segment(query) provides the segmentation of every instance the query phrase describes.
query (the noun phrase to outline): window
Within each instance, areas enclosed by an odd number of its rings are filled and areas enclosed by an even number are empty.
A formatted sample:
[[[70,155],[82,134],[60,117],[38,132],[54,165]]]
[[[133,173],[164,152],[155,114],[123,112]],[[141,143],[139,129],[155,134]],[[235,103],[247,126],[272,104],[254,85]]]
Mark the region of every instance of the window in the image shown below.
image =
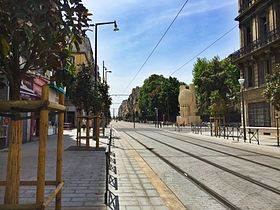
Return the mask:
[[[252,41],[252,36],[251,27],[250,26],[246,26],[245,29],[245,40],[244,38],[245,42],[245,46],[248,46]]]
[[[241,0],[241,6],[246,8],[252,5],[253,1],[254,0]]]
[[[268,31],[268,19],[266,14],[263,15],[259,17],[261,18],[259,19],[260,23],[260,36],[258,36],[262,39],[263,37],[263,39],[267,37]]]
[[[254,71],[252,66],[249,66],[247,72],[247,82],[248,80],[247,86],[250,87],[254,87],[255,86]]]
[[[276,22],[277,20],[276,24],[277,28],[280,27],[280,5],[278,5],[274,8],[276,8],[276,20],[277,18]]]
[[[249,103],[248,106],[248,110],[249,126],[266,127],[267,127],[271,126],[270,111],[270,106],[268,103],[264,102],[260,102],[256,103]]]
[[[265,83],[265,78],[267,74],[271,74],[272,70],[271,69],[271,63],[270,58],[265,58],[265,59],[260,61],[258,72],[258,77],[259,81],[258,84],[261,85]]]

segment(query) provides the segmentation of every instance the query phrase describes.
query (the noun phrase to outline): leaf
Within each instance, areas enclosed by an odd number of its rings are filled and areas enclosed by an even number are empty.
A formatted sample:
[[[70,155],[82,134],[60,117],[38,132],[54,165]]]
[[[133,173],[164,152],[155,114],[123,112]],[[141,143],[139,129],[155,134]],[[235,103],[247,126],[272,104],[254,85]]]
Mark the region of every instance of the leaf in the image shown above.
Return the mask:
[[[4,37],[0,37],[1,52],[1,54],[2,54],[4,58],[10,54],[10,46],[6,39]]]

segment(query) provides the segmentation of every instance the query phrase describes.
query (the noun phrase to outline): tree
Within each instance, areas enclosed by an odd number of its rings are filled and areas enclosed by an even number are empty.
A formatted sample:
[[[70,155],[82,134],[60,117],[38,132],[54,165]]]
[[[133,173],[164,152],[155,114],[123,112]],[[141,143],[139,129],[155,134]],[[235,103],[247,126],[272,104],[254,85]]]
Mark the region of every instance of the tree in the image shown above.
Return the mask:
[[[152,74],[149,78],[145,80],[143,85],[140,89],[139,106],[142,116],[149,118],[154,119],[156,114],[155,108],[158,108],[159,116],[162,117],[164,113],[166,117],[165,119],[169,120],[173,119],[174,120],[177,115],[178,111],[178,103],[179,87],[181,83],[175,78],[172,77],[166,78],[161,75]]]
[[[78,47],[78,43],[85,34],[85,32],[89,26],[89,15],[88,11],[83,5],[81,0],[51,0],[47,1],[43,0],[0,0],[1,7],[0,14],[0,23],[0,71],[6,75],[10,85],[10,95],[12,100],[18,100],[20,96],[20,84],[24,74],[28,71],[35,71],[39,69],[55,71],[62,70],[65,65],[66,59],[69,55],[69,45],[74,44]]]
[[[210,97],[211,105],[209,107],[210,113],[212,116],[216,116],[225,115],[226,109],[226,105],[225,101],[220,95],[218,90],[214,90],[216,91],[212,91]]]
[[[221,61],[217,56],[208,61],[206,58],[198,58],[194,66],[193,73],[193,82],[196,87],[196,91],[198,106],[198,113],[202,118],[206,119],[210,116],[211,95],[212,91],[218,91],[220,97],[224,100],[228,115],[228,118],[232,118],[239,115],[236,105],[239,99],[238,100],[239,89],[240,87],[238,83],[239,73],[238,69],[234,66],[229,57]]]
[[[112,102],[111,103],[111,98],[108,93],[109,85],[98,82],[96,86],[96,87],[91,75],[90,68],[86,67],[83,65],[80,69],[78,73],[75,81],[71,87],[70,91],[70,95],[74,105],[79,108],[77,109],[84,110],[88,115],[90,112],[94,112],[98,110],[108,111]]]
[[[277,111],[280,111],[280,65],[278,64],[274,67],[273,72],[273,74],[271,75],[267,75],[266,78],[266,87],[264,91],[263,90],[263,94],[267,100],[269,102],[274,106]]]
[[[92,110],[92,100],[93,102],[96,96],[94,90],[94,82],[91,78],[89,71],[89,68],[87,68],[83,65],[80,69],[75,80],[75,81],[71,87],[70,92],[70,96],[74,105],[80,110],[84,110],[87,114]]]

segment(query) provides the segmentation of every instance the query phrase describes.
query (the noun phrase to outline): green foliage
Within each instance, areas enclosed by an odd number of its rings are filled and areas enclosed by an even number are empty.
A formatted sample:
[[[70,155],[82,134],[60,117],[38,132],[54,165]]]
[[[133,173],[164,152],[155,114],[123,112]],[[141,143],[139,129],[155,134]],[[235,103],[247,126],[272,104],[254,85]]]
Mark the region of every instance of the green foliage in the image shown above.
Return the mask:
[[[66,58],[65,63],[65,67],[62,69],[64,70],[56,71],[54,76],[51,78],[51,82],[56,81],[57,85],[61,87],[66,87],[70,89],[71,91],[71,85],[72,87],[74,80],[75,82],[75,78],[77,75],[77,66],[73,63],[71,63],[70,58]]]
[[[149,118],[153,119],[156,114],[154,109],[158,107],[160,120],[164,113],[165,117],[165,120],[174,120],[177,115],[178,111],[178,99],[180,82],[175,78],[172,77],[166,78],[161,75],[152,74],[149,78],[145,80],[143,85],[140,89],[139,107],[144,118]]]
[[[216,91],[212,91],[210,97],[211,105],[209,107],[210,113],[213,117],[214,116],[224,115],[226,111],[226,105],[225,101],[220,95],[218,90],[214,90]]]
[[[74,105],[78,108],[78,109],[83,110],[87,113],[91,112],[95,112],[99,110],[108,111],[111,104],[111,99],[108,93],[108,89],[109,89],[108,85],[101,83],[97,83],[96,87],[93,78],[92,80],[91,74],[89,68],[84,67],[83,65],[77,75],[77,77],[75,81],[71,87],[70,95]]]
[[[217,95],[225,102],[224,109],[228,111],[225,113],[236,113],[238,109],[236,105],[238,102],[239,98],[238,96],[240,88],[238,81],[239,77],[239,71],[229,58],[222,60],[217,56],[208,61],[206,58],[198,58],[194,66],[193,73],[193,82],[196,87],[196,91],[198,106],[198,114],[203,117],[210,116],[211,95],[213,91],[219,91],[214,93]]]
[[[267,100],[269,102],[274,106],[277,111],[280,111],[280,65],[278,64],[274,67],[273,72],[273,74],[271,75],[267,75],[266,80],[266,87],[263,93]]]
[[[109,112],[110,107],[112,104],[112,99],[109,94],[109,86],[107,84],[101,83],[99,85],[100,97],[101,103],[101,107],[100,107],[103,112]]]
[[[69,49],[66,47],[74,43],[77,46],[88,27],[89,15],[88,11],[83,5],[81,0],[20,0],[0,0],[1,9],[0,10],[0,69],[7,77],[11,86],[11,95],[12,99],[19,99],[19,92],[20,82],[24,75],[28,71],[34,71],[39,69],[56,71],[61,70],[66,66],[65,63],[66,59],[69,55]]]

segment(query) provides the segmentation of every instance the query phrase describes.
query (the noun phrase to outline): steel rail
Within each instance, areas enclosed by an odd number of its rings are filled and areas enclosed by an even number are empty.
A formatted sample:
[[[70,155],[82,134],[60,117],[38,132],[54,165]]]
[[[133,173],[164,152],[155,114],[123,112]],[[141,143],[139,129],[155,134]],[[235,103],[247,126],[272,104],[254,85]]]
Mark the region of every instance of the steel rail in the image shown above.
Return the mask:
[[[176,165],[171,162],[158,153],[153,150],[146,145],[141,142],[137,139],[131,135],[124,131],[123,132],[128,136],[136,141],[144,147],[151,152],[156,156],[167,164],[176,171],[194,184],[205,192],[212,196],[215,199],[224,206],[230,209],[235,210],[242,210],[239,208],[228,200],[201,182],[193,176],[184,171]]]
[[[247,152],[251,152],[249,153],[265,156],[271,158],[280,160],[280,157],[275,156],[262,153],[258,152],[256,152],[245,149],[238,148],[230,146],[217,143],[208,141],[206,142],[208,143],[221,146],[234,149]],[[174,134],[178,136],[185,137],[186,137],[185,135],[181,135],[177,133],[173,133],[173,131],[172,134]],[[191,138],[201,141],[203,140],[200,139],[192,136]],[[167,133],[171,133],[172,132],[165,131],[163,132]],[[154,133],[154,130],[153,131]]]
[[[200,147],[217,152],[233,157],[246,161],[269,168],[275,170],[280,171],[280,168],[275,167],[262,163],[256,161],[241,157],[237,155],[232,154],[227,152],[222,151],[206,146],[201,145],[193,142],[191,142],[187,140],[174,137],[164,134],[163,134],[159,132],[154,132],[160,135],[162,135],[176,140],[179,141],[194,145]],[[189,138],[194,139],[196,138],[189,137]],[[209,143],[211,142],[206,142]]]
[[[194,158],[206,163],[222,170],[238,177],[252,183],[261,187],[267,190],[277,194],[280,195],[280,190],[276,188],[263,183],[251,178],[240,173],[234,171],[230,169],[215,163],[204,158],[198,156],[189,152],[187,152],[177,147],[175,147],[171,145],[158,140],[152,137],[148,136],[144,134],[139,133],[140,132],[135,131],[135,133],[138,133],[138,134],[146,137],[159,143],[174,149],[178,151],[188,155]]]

